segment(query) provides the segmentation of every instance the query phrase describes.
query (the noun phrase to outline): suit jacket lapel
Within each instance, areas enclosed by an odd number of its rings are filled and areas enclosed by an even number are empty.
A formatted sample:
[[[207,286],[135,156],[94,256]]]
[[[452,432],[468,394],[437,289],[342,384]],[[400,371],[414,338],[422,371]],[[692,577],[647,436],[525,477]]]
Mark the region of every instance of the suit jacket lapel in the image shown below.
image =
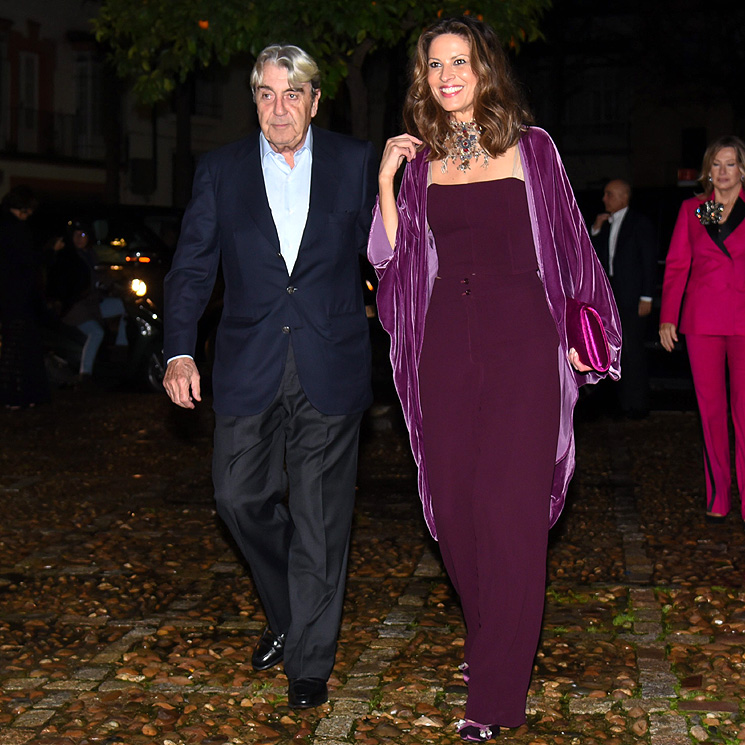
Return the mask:
[[[718,233],[724,251],[724,242],[736,229],[745,219],[745,203],[742,199],[738,198],[734,205],[726,222],[720,225]]]
[[[258,228],[275,249],[279,253],[280,247],[278,235],[273,219],[266,192],[261,165],[261,152],[259,144],[259,136],[257,131],[248,146],[245,156],[238,161],[239,176],[243,197],[240,201]]]
[[[338,166],[337,159],[341,156],[329,146],[325,131],[313,127],[313,160],[312,164],[310,198],[308,215],[299,251],[298,260],[302,257],[303,248],[325,230],[328,224],[328,216],[332,211],[338,186],[335,170]]]
[[[606,275],[610,275],[610,253],[609,249],[610,237],[610,223],[606,220],[601,228],[599,235],[598,246],[598,256],[605,271]]]
[[[629,208],[628,208],[621,222],[616,239],[616,249],[614,258],[617,258],[632,229],[633,218]]]
[[[726,245],[725,241],[745,219],[745,204],[742,197],[742,191],[734,205],[726,222],[722,224],[710,223],[704,226],[709,236],[728,258],[732,258]]]

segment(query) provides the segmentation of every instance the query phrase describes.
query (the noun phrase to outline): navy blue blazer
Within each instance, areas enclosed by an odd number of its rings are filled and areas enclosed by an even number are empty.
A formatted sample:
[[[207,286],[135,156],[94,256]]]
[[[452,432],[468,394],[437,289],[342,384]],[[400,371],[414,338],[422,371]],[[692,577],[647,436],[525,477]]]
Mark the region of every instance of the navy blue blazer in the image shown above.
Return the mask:
[[[658,248],[652,223],[645,215],[630,206],[620,226],[614,258],[612,286],[618,307],[633,312],[637,312],[640,296],[654,297],[655,293]],[[597,236],[592,236],[592,241],[602,265],[608,275],[609,271],[609,247],[610,225],[606,220]]]
[[[200,159],[173,264],[165,280],[165,359],[195,352],[198,322],[212,293],[220,262],[225,282],[223,314],[217,331],[216,354],[212,377],[215,412],[228,416],[246,416],[262,412],[277,394],[291,338],[300,382],[311,404],[324,414],[337,415],[360,412],[372,404],[370,339],[362,291],[359,256],[365,253],[377,183],[377,164],[372,144],[313,127],[313,154],[309,211],[295,267],[289,276],[280,248],[263,181],[258,131],[244,139],[208,153]]]

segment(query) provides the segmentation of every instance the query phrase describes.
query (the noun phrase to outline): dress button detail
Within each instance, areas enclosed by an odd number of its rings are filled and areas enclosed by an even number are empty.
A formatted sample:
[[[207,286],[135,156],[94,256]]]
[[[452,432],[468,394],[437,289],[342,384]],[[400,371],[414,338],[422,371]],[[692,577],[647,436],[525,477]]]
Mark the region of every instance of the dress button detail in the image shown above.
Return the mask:
[[[469,296],[471,295],[471,291],[469,288],[462,293],[465,296]]]
[[[283,326],[282,329],[282,333],[285,334],[289,334],[290,332],[290,327],[288,326]]]
[[[286,288],[287,293],[289,294],[293,294],[296,290],[297,289],[293,286],[290,286]]]
[[[468,285],[470,282],[469,278],[465,278],[461,280],[462,285],[463,284]]]

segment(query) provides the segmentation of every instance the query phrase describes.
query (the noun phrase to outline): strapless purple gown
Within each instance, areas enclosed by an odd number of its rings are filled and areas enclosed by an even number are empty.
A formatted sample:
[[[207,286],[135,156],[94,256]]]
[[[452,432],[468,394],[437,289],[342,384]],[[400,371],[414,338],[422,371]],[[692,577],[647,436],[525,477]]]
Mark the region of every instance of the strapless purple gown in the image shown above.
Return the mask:
[[[428,221],[436,239],[439,270],[427,316],[419,371],[425,453],[441,552],[449,575],[461,599],[467,630],[465,657],[470,674],[466,717],[482,723],[516,727],[525,722],[525,703],[540,632],[544,600],[550,496],[559,425],[558,336],[539,277],[524,184],[514,177],[500,180],[458,185],[431,185],[428,189]]]

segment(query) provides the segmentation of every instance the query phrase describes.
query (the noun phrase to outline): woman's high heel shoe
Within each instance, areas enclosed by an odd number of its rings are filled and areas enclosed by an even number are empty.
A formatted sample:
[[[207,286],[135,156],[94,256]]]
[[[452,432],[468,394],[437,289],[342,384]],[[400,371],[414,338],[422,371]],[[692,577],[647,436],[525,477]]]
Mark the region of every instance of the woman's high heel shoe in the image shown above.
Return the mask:
[[[486,742],[499,735],[499,727],[492,728],[491,726],[478,723],[471,720],[463,719],[455,723],[456,729],[463,741],[470,742]]]
[[[464,682],[468,684],[470,677],[469,668],[468,663],[464,662],[457,666],[462,674]]]

